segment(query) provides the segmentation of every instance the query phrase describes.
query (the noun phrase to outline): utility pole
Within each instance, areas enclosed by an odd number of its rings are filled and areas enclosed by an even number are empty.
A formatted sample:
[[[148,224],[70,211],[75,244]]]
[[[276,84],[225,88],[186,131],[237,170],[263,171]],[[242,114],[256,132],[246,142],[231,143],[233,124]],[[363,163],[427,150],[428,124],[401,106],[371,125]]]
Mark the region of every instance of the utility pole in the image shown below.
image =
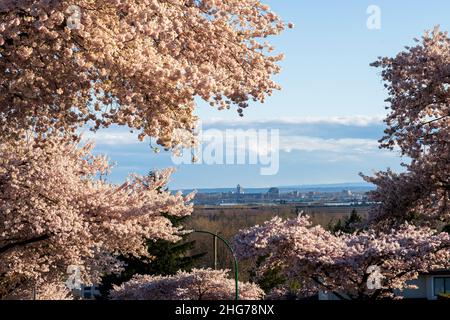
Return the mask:
[[[36,300],[37,298],[37,286],[35,281],[32,289],[32,300]]]
[[[213,236],[213,240],[214,256],[214,270],[217,270],[218,268],[218,257],[217,238],[218,240],[217,236]]]
[[[208,231],[204,231],[194,230],[193,233],[199,233],[212,235],[214,238],[214,264],[216,269],[217,267],[217,239],[220,239],[226,246],[230,251],[232,255],[234,262],[235,284],[235,301],[239,300],[239,284],[238,282],[239,276],[238,261],[231,246],[229,242],[220,236],[214,233]]]

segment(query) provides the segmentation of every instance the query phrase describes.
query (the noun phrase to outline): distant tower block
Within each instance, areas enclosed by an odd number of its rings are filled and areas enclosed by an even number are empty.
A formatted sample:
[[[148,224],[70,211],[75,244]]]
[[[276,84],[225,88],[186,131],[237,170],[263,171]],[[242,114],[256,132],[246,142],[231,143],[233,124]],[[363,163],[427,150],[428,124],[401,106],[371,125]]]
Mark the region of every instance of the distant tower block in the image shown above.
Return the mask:
[[[268,197],[271,199],[276,199],[280,197],[280,190],[278,188],[274,187],[272,187],[272,189],[271,187],[267,193]]]
[[[239,195],[244,194],[244,190],[239,183],[236,188],[236,194],[237,194]]]

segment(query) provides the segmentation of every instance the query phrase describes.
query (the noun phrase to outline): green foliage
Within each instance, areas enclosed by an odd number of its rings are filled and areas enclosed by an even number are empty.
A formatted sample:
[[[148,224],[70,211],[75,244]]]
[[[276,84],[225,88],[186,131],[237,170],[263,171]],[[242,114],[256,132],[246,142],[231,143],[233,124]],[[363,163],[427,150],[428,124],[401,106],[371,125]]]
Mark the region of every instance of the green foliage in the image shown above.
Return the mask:
[[[138,274],[143,275],[162,275],[164,276],[176,274],[179,270],[190,271],[199,259],[205,255],[202,253],[191,255],[187,253],[194,249],[196,241],[188,241],[187,238],[191,235],[187,234],[182,236],[182,240],[175,243],[163,240],[154,241],[150,240],[147,241],[147,251],[152,258],[142,257],[132,257],[120,256],[118,259],[126,265],[125,269],[119,274],[110,274],[103,277],[100,285],[101,299],[107,299],[109,292],[114,285],[119,285],[130,280],[133,276]],[[179,227],[185,224],[187,217],[176,217],[165,214],[161,214],[170,220],[173,226]],[[150,178],[155,176],[155,172],[149,172]],[[163,193],[163,187],[158,190]]]
[[[257,282],[258,285],[267,293],[271,291],[273,289],[278,287],[286,282],[286,281],[285,277],[281,274],[281,269],[279,268],[275,268],[267,271],[264,274]]]
[[[297,293],[301,287],[299,281],[296,279],[288,279],[282,272],[282,267],[277,267],[267,270],[261,277],[256,277],[255,271],[264,261],[268,257],[259,257],[256,262],[256,266],[250,273],[250,279],[259,285],[261,289],[263,289],[266,294],[270,294],[271,290],[278,288],[283,287],[288,289],[285,298],[289,300],[293,300],[297,299]]]
[[[344,218],[343,220],[339,219],[337,222],[331,221],[328,223],[327,228],[329,231],[335,234],[339,232],[348,233],[353,233],[357,231],[363,219],[362,218],[357,212],[354,208],[349,217]]]
[[[448,225],[444,227],[442,231],[442,232],[446,232],[446,233],[450,234],[450,225]]]
[[[271,290],[280,286],[286,283],[287,279],[282,275],[282,271],[280,267],[275,268],[268,270],[260,277],[256,278],[255,270],[264,262],[265,257],[259,257],[256,263],[256,268],[250,271],[250,279],[256,279],[256,282],[267,295]]]
[[[119,274],[106,275],[102,278],[102,282],[100,286],[100,290],[102,298],[106,299],[113,285],[119,285],[130,280],[133,276],[138,274],[159,275],[174,275],[180,270],[190,271],[198,260],[205,254],[187,255],[195,246],[195,241],[187,241],[188,234],[183,236],[182,240],[176,243],[163,240],[153,241],[147,241],[148,253],[155,258],[149,259],[146,257],[128,257],[122,256],[118,259],[126,264],[125,270]],[[180,226],[186,218],[182,218],[167,216],[171,221],[174,226]]]

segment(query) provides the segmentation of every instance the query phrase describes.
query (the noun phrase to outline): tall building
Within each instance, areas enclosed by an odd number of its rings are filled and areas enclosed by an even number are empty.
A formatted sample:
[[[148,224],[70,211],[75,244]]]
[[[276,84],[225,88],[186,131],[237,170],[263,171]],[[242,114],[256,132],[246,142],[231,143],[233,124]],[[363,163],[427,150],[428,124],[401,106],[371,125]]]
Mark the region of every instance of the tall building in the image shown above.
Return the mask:
[[[239,195],[244,194],[244,190],[239,183],[236,188],[236,194],[237,194]]]
[[[280,190],[277,188],[273,187],[271,188],[270,188],[268,192],[267,193],[267,194],[270,200],[271,199],[278,199],[280,196]]]
[[[343,196],[350,197],[353,195],[351,191],[352,190],[343,190],[342,193]]]

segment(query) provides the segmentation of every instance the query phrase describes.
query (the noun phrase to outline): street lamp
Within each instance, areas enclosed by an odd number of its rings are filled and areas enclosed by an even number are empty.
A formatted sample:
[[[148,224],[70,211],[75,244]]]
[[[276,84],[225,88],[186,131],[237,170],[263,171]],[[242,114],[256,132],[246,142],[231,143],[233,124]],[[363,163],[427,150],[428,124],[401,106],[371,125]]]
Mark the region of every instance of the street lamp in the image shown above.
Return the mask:
[[[214,233],[208,231],[204,231],[194,230],[193,233],[197,233],[208,234],[213,236],[214,244],[214,268],[217,269],[217,239],[220,239],[226,246],[230,251],[232,255],[234,262],[235,284],[235,301],[239,300],[239,293],[238,276],[239,278],[238,271],[238,262],[233,250],[229,242],[220,236]]]

